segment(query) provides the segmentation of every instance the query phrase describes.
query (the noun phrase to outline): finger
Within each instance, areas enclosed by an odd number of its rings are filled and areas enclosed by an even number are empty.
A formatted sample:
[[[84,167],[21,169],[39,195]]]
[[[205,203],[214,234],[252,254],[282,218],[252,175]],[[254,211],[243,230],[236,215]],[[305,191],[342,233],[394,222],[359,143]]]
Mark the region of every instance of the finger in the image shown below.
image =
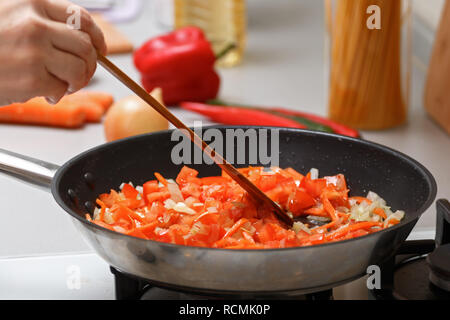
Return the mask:
[[[97,65],[97,54],[88,34],[82,31],[68,29],[64,24],[56,22],[51,22],[51,29],[50,38],[54,47],[60,50],[77,56],[86,62],[88,71],[87,77],[90,79],[95,73]]]
[[[42,93],[38,94],[41,96],[45,96],[47,101],[52,104],[55,104],[59,102],[65,95],[68,89],[68,84],[65,82],[59,79],[50,73],[48,71],[47,74],[43,80],[45,81],[46,85]]]
[[[87,33],[90,37],[95,48],[103,54],[106,54],[107,49],[104,36],[102,31],[94,21],[87,10],[79,6],[73,4],[68,1],[64,0],[45,0],[45,11],[49,18],[56,21],[66,23],[70,20],[71,16],[75,16],[75,20],[79,19],[80,24],[79,26],[81,30]],[[77,14],[80,17],[76,17]]]
[[[84,60],[75,55],[55,49],[50,51],[50,53],[46,58],[45,66],[50,73],[59,79],[67,83],[69,92],[75,92],[86,86],[89,81],[87,65]]]

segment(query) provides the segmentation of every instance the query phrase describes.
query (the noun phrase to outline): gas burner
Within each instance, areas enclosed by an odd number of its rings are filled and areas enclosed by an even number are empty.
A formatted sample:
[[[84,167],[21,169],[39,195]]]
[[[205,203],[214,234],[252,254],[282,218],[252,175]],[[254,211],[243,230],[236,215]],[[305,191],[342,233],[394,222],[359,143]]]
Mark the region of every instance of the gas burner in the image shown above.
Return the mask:
[[[167,288],[158,283],[154,283],[149,280],[145,280],[122,272],[113,267],[109,267],[115,278],[115,291],[117,300],[221,300],[228,299],[235,300],[258,299],[283,300],[333,300],[333,289],[307,294],[297,294],[285,295],[277,294],[265,296],[259,296],[244,294],[221,293],[213,292],[194,292],[187,288]]]
[[[437,219],[436,240],[407,241],[399,250],[396,256],[381,266],[380,265],[382,284],[381,289],[369,291],[369,296],[374,299],[383,300],[450,300],[450,203],[446,200],[438,200],[437,205]]]

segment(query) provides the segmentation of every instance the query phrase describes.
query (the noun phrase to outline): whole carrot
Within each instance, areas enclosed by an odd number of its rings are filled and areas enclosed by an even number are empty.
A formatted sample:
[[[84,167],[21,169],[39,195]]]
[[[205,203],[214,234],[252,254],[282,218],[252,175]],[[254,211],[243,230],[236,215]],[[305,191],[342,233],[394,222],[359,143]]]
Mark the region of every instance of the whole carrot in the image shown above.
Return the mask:
[[[104,112],[108,111],[114,102],[114,97],[110,94],[102,92],[92,91],[81,91],[77,93],[81,96],[86,96],[86,98],[98,104],[103,108]]]
[[[82,108],[73,104],[60,104],[53,106],[48,104],[44,98],[34,98],[25,103],[19,104],[14,104],[0,108],[0,122],[6,123],[25,124],[32,124],[48,126],[53,126],[67,128],[77,128],[82,126],[85,122],[86,114]]]
[[[100,122],[103,116],[113,103],[114,99],[112,95],[105,93],[99,92],[85,91],[82,91],[66,96],[61,100],[61,103],[70,103],[77,104],[83,107],[86,114],[86,121],[96,123]]]
[[[71,105],[82,108],[86,116],[85,120],[88,122],[96,123],[100,122],[105,112],[104,107],[100,104],[95,102],[89,97],[83,94],[76,93],[65,97],[55,106],[58,107],[62,107]]]

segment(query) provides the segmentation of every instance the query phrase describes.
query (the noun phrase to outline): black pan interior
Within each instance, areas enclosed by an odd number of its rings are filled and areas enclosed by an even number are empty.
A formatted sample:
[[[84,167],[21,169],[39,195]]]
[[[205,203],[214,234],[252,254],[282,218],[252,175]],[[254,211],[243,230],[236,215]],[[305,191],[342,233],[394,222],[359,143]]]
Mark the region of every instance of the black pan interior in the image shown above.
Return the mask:
[[[392,206],[393,210],[401,209],[406,211],[405,223],[415,219],[430,205],[436,194],[436,184],[430,173],[417,162],[402,154],[381,146],[366,141],[329,134],[292,129],[280,129],[280,167],[292,167],[305,174],[312,168],[320,169],[320,175],[334,175],[338,173],[345,174],[352,195],[366,195],[369,190],[376,192]],[[119,187],[121,183],[131,181],[136,185],[155,179],[153,173],[157,171],[167,178],[175,178],[183,165],[175,165],[171,160],[171,151],[178,141],[171,141],[171,130],[127,139],[97,147],[71,160],[59,170],[53,182],[53,194],[60,205],[75,216],[84,220],[85,212],[92,212],[95,199],[100,194]],[[220,169],[215,165],[189,165],[199,171],[201,176],[220,175]],[[231,127],[216,127],[223,132]],[[239,128],[260,130],[263,128],[241,127]],[[247,167],[247,163],[238,165],[236,167]]]

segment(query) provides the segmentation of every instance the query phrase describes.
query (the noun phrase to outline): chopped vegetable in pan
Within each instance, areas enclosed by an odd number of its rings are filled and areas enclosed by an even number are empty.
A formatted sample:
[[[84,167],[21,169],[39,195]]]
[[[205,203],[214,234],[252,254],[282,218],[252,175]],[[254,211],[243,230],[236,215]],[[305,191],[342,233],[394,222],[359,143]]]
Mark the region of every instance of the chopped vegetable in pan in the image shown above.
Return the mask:
[[[254,249],[279,248],[314,245],[354,238],[376,232],[399,223],[405,215],[403,211],[392,212],[383,199],[372,191],[365,197],[349,197],[345,177],[341,173],[335,176],[319,178],[318,170],[313,169],[305,176],[293,169],[251,167],[239,170],[272,199],[282,206],[293,218],[302,218],[302,222],[295,222],[293,229],[285,229],[270,210],[257,206],[241,187],[223,172],[221,176],[200,178],[197,171],[184,166],[175,181],[164,178],[160,173],[155,173],[156,180],[148,181],[142,186],[134,187],[131,182],[120,185],[120,191],[111,190],[110,194],[103,194],[99,196],[94,216],[86,215],[87,219],[96,224],[108,229],[136,237],[181,245],[233,249]]]

